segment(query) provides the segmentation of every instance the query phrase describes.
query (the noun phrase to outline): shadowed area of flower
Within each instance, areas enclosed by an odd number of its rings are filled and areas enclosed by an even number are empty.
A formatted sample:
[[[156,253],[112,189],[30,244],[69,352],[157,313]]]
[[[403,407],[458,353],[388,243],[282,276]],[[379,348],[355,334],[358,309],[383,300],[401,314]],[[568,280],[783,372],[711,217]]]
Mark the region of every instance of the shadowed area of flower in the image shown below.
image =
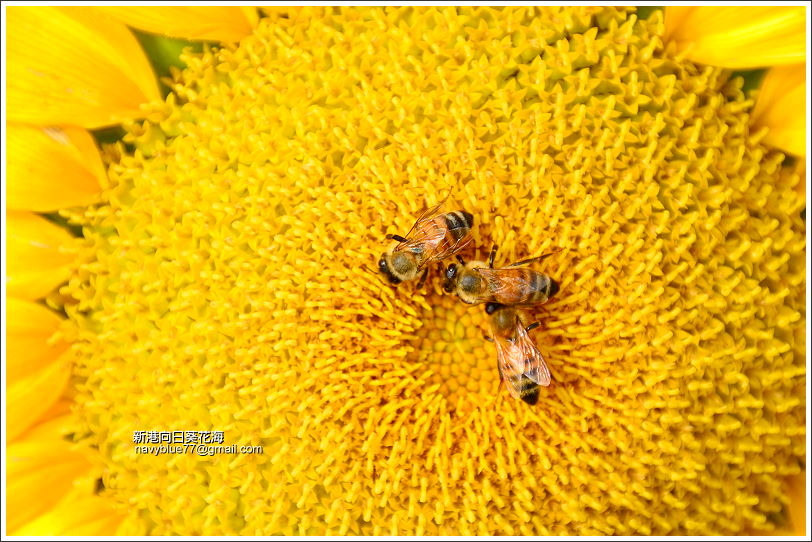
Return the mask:
[[[752,527],[769,531],[787,522],[782,477],[800,472],[804,455],[805,243],[795,174],[747,131],[749,102],[722,70],[671,60],[661,47],[662,14],[639,22],[629,9],[303,9],[273,10],[239,46],[190,58],[166,104],[128,132],[135,154],[109,149],[111,186],[102,194],[107,202],[73,218],[85,224],[85,259],[67,288],[79,303],[69,308],[80,360],[78,402],[88,436],[106,459],[105,494],[127,508],[129,530],[157,534],[733,534]],[[370,270],[386,246],[385,233],[406,233],[421,208],[439,201],[450,189],[452,204],[475,215],[474,242],[466,257],[484,257],[495,242],[503,264],[564,247],[539,266],[562,285],[558,297],[533,313],[543,324],[533,334],[554,375],[535,408],[497,393],[495,349],[480,337],[486,329],[482,307],[465,307],[441,293],[436,273],[423,293],[408,283],[393,289]],[[135,455],[133,430],[224,430],[227,444],[262,444],[264,455]]]

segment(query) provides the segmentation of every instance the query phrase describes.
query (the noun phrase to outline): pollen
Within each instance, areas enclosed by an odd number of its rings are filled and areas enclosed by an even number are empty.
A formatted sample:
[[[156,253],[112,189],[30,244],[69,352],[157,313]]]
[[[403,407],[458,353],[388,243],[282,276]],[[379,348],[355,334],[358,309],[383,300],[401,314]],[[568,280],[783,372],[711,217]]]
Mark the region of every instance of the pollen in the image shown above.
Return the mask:
[[[488,327],[483,306],[464,305],[451,296],[436,293],[430,298],[431,310],[420,315],[422,324],[417,333],[417,340],[409,358],[425,365],[431,372],[430,382],[439,384],[438,392],[459,412],[471,410],[483,401],[494,398],[499,382],[495,350],[487,347],[484,337],[489,335]]]
[[[103,495],[127,515],[127,532],[160,535],[569,535],[730,534],[777,529],[788,522],[783,477],[801,472],[805,455],[805,241],[798,173],[748,129],[751,103],[728,72],[685,62],[663,45],[661,15],[639,21],[633,8],[405,8],[269,8],[251,36],[232,46],[187,56],[165,103],[153,104],[148,120],[130,126],[124,144],[106,149],[110,180],[99,205],[70,218],[83,226],[82,262],[62,292],[76,300],[68,309],[76,353],[78,436],[99,449],[105,471]],[[408,282],[394,287],[377,273],[376,262],[388,246],[386,233],[407,233],[420,211],[449,195],[449,210],[463,209],[475,216],[473,251],[499,245],[498,266],[562,249],[534,266],[560,283],[558,295],[526,316],[554,378],[533,407],[499,392],[496,359],[482,306],[468,307],[442,292],[437,269],[423,290]],[[136,454],[134,431],[223,431],[226,444],[262,446],[263,453],[207,456]]]

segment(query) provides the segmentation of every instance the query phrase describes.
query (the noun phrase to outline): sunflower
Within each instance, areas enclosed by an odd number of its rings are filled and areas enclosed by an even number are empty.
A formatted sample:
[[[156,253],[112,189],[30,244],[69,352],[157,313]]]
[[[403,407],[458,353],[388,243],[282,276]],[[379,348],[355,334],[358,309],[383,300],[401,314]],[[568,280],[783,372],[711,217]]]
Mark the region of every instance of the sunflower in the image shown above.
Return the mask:
[[[805,468],[805,226],[797,191],[804,172],[767,136],[781,128],[750,129],[753,102],[728,70],[687,59],[660,10],[641,20],[632,8],[283,8],[257,13],[236,8],[17,8],[9,9],[9,178],[8,527],[11,534],[729,534],[799,527],[787,488]],[[481,338],[488,325],[482,307],[466,307],[441,291],[436,273],[422,291],[409,283],[393,289],[369,269],[386,246],[385,234],[407,232],[419,211],[447,195],[476,219],[470,258],[483,257],[494,243],[506,263],[561,247],[542,267],[562,285],[557,298],[532,312],[543,328],[534,335],[554,375],[535,408],[497,393],[494,347]],[[183,56],[184,70],[174,70],[164,100],[139,43],[124,24],[146,31],[224,42]],[[124,138],[99,150],[88,130],[123,122]],[[194,444],[170,454],[175,435]],[[768,123],[782,115],[765,109],[758,121]]]
[[[752,125],[767,128],[765,143],[800,157],[806,156],[806,101],[805,80],[806,58],[806,23],[807,9],[803,6],[776,7],[772,6],[742,8],[738,7],[692,7],[682,6],[665,9],[665,36],[679,56],[699,63],[735,69],[770,68],[760,86],[758,101],[752,113]]]

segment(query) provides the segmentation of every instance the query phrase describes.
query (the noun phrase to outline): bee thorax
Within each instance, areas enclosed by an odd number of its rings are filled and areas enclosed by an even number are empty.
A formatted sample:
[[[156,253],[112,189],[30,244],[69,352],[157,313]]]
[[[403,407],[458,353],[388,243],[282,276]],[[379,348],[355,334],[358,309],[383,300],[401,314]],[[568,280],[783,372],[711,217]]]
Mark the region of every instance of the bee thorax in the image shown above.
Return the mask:
[[[508,339],[513,339],[517,322],[516,321],[517,317],[515,311],[500,306],[493,312],[491,316],[494,332]]]
[[[459,286],[462,291],[469,293],[473,293],[478,292],[481,288],[481,279],[473,273],[466,273],[460,278],[459,282]]]
[[[414,266],[413,259],[406,253],[394,253],[391,259],[391,266],[394,272],[400,275],[408,273],[410,269]]]

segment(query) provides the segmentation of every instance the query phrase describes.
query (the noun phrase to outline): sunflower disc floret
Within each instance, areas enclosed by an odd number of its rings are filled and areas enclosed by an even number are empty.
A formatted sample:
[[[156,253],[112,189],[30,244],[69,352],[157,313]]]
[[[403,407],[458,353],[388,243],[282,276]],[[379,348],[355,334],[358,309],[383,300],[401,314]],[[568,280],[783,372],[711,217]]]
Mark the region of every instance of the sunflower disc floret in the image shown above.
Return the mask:
[[[662,16],[639,21],[631,8],[424,8],[269,9],[252,35],[236,45],[185,58],[189,68],[177,74],[172,93],[147,121],[130,126],[125,146],[107,150],[111,183],[101,204],[83,214],[85,261],[66,289],[79,301],[70,311],[78,346],[79,409],[87,437],[105,457],[105,494],[129,513],[129,529],[154,534],[735,534],[751,528],[770,530],[785,522],[782,476],[800,472],[805,454],[805,243],[795,176],[786,174],[782,154],[768,150],[747,128],[750,102],[727,72],[680,61],[662,44]],[[500,244],[500,257],[510,262],[563,246],[543,267],[562,284],[557,298],[533,313],[544,325],[533,333],[554,375],[535,408],[504,397],[494,402],[498,380],[493,346],[480,339],[485,321],[477,306],[459,331],[448,323],[456,309],[433,280],[424,293],[407,284],[393,290],[369,269],[384,248],[386,232],[405,232],[420,209],[436,202],[450,189],[457,204],[476,216],[475,247]],[[220,430],[229,444],[263,446],[264,454],[217,456],[134,454],[133,431]]]

